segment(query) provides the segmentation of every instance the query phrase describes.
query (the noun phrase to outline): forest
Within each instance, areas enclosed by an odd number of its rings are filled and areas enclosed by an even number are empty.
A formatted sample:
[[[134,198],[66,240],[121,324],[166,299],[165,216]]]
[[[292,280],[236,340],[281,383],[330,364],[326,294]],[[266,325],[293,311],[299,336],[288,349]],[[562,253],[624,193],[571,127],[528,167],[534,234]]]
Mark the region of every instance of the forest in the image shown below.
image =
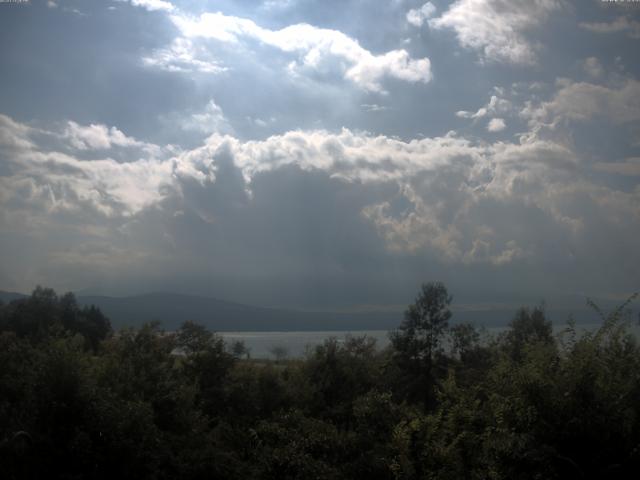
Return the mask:
[[[177,331],[167,333],[157,323],[115,331],[98,308],[79,306],[73,294],[58,295],[51,289],[37,287],[30,297],[0,305],[0,462],[3,478],[100,479],[469,479],[634,479],[640,468],[640,348],[627,309],[634,296],[608,314],[591,304],[603,320],[598,329],[582,333],[570,318],[562,331],[555,334],[542,306],[518,309],[505,333],[488,337],[472,324],[456,323],[450,309],[452,297],[442,283],[424,283],[397,329],[390,333],[390,345],[382,350],[368,337],[330,338],[297,359],[253,359],[242,343],[226,344],[220,336],[187,319]]]

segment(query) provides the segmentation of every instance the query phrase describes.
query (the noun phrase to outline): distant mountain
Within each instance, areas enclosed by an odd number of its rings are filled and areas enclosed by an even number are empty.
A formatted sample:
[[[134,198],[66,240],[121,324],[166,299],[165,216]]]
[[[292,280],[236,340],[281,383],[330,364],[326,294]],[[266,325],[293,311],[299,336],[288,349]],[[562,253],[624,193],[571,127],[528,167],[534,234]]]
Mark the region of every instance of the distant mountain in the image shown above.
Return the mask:
[[[159,320],[165,329],[176,329],[185,321],[190,320],[202,324],[215,331],[275,331],[298,330],[302,331],[321,330],[362,330],[395,328],[400,322],[402,316],[398,313],[356,313],[306,312],[258,307],[219,300],[214,298],[166,293],[154,293],[143,295],[127,297],[85,296],[78,297],[78,303],[85,305],[92,304],[98,306],[111,320],[114,327],[136,326],[148,321]]]
[[[12,301],[18,299],[25,298],[28,296],[23,294],[15,292],[9,292],[0,290],[0,301],[4,303],[8,303]]]
[[[139,326],[146,322],[158,320],[166,330],[176,329],[185,321],[190,320],[202,324],[215,331],[277,331],[298,330],[302,331],[321,330],[366,330],[395,328],[400,322],[402,316],[398,313],[355,313],[309,312],[258,307],[219,300],[214,298],[168,293],[152,293],[143,295],[124,297],[94,296],[77,296],[77,300],[80,305],[96,305],[110,319],[113,327]],[[7,303],[13,300],[28,297],[23,294],[0,291],[0,300]]]
[[[398,327],[403,317],[402,312],[331,312],[303,311],[258,307],[206,297],[168,293],[152,293],[143,295],[120,297],[82,295],[76,296],[80,305],[97,305],[111,321],[113,327],[139,326],[146,322],[155,320],[160,321],[164,329],[172,330],[189,320],[202,324],[215,331],[331,331],[390,330]],[[504,326],[512,319],[517,307],[497,304],[454,305],[452,323],[468,322],[489,327]],[[571,313],[581,323],[594,323],[599,321],[596,315],[584,305],[584,300],[568,302],[558,298],[552,303],[556,307],[547,309],[548,317],[556,324],[564,324]],[[19,293],[0,291],[0,300],[5,303],[27,296]],[[598,301],[605,312],[609,311],[620,302]],[[638,315],[636,306],[634,317]]]

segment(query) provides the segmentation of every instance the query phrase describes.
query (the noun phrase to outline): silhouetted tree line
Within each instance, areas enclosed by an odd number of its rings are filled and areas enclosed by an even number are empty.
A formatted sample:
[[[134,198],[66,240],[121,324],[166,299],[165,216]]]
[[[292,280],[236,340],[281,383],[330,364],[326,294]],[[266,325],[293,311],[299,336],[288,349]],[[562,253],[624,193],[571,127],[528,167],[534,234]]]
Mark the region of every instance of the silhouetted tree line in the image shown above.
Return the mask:
[[[579,335],[571,321],[563,333],[555,336],[542,308],[519,309],[505,333],[490,338],[469,324],[449,326],[451,297],[442,283],[424,284],[387,348],[379,351],[370,337],[333,338],[310,350],[304,359],[250,360],[241,344],[227,345],[220,337],[201,326],[187,321],[178,332],[164,333],[156,323],[112,333],[108,319],[96,308],[79,307],[71,293],[59,297],[50,289],[36,288],[31,297],[0,306],[0,477],[10,479],[389,479],[619,479],[636,478],[640,468],[640,348],[625,319],[626,303],[606,317],[598,330]]]

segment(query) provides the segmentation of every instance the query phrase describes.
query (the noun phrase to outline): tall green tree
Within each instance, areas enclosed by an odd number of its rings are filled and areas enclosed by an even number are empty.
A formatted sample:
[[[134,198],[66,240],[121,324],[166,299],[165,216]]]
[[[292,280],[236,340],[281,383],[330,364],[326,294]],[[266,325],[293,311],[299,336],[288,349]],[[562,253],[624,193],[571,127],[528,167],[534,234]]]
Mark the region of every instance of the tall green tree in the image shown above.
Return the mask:
[[[404,374],[410,399],[415,400],[422,399],[427,405],[433,401],[434,370],[437,358],[442,354],[442,345],[451,315],[450,306],[452,298],[442,282],[430,282],[422,285],[419,293],[414,303],[409,306],[404,315],[404,319],[398,330],[391,333],[390,338],[393,351],[394,362]]]
[[[554,343],[552,324],[546,317],[544,306],[539,306],[531,309],[523,307],[518,310],[509,325],[509,329],[503,334],[502,340],[507,351],[513,360],[519,361],[523,355],[525,347],[538,343],[549,345]]]

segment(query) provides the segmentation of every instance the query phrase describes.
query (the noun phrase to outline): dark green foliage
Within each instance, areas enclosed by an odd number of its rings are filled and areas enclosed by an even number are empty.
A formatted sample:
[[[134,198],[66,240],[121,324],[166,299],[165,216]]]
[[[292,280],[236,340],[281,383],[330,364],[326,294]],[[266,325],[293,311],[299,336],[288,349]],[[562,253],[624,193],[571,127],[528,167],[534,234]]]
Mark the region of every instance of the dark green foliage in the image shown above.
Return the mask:
[[[315,415],[328,417],[333,420],[346,420],[350,412],[350,405],[355,398],[371,390],[375,385],[378,374],[379,364],[376,353],[374,340],[366,337],[346,337],[344,343],[340,343],[337,338],[331,338],[315,348],[308,356],[303,368],[303,375],[309,385],[310,391],[310,406]]]
[[[441,282],[422,284],[420,293],[416,299],[414,304],[410,305],[406,311],[404,320],[397,331],[392,334],[391,339],[393,345],[401,362],[405,363],[410,368],[429,368],[434,361],[436,354],[440,352],[443,337],[448,327],[448,322],[451,317],[449,306],[452,300],[445,287]]]
[[[434,390],[438,374],[442,372],[442,363],[437,361],[442,357],[442,345],[451,315],[449,308],[452,298],[448,293],[446,288],[440,281],[421,285],[421,290],[415,301],[406,311],[404,320],[397,331],[391,333],[390,337],[393,350],[393,359],[398,373],[402,378],[407,398],[413,401],[423,401],[427,407],[434,406]]]
[[[556,338],[542,308],[518,310],[507,331],[495,338],[486,338],[471,324],[448,326],[450,297],[442,284],[426,284],[385,352],[376,350],[374,340],[364,337],[332,338],[308,352],[304,359],[250,360],[243,345],[226,345],[221,337],[190,321],[174,333],[163,332],[155,323],[109,335],[108,322],[97,309],[79,308],[71,294],[59,297],[52,290],[37,288],[31,298],[0,306],[0,460],[2,478],[103,479],[461,479],[634,479],[640,467],[640,344],[627,328],[624,306],[612,312],[597,331],[580,333],[572,323]]]
[[[480,334],[473,324],[467,323],[462,323],[454,326],[450,329],[450,333],[452,342],[452,353],[460,358],[463,362],[468,361],[470,355],[479,347],[480,339]]]
[[[504,345],[512,359],[516,361],[520,360],[524,354],[524,350],[530,346],[536,344],[553,344],[554,340],[552,332],[552,325],[550,321],[546,319],[543,307],[537,307],[532,310],[525,308],[519,309],[510,324],[510,328],[503,337]]]
[[[226,351],[224,342],[221,337],[210,332],[205,327],[189,322],[185,322],[177,333],[175,346],[179,348],[184,355],[181,366],[185,376],[196,385],[198,394],[198,403],[209,417],[217,417],[227,415],[226,409],[228,404],[226,399],[225,386],[229,373],[236,360],[234,356]]]
[[[51,289],[38,286],[28,298],[20,300],[15,300],[2,308],[2,315],[0,315],[0,331],[11,331],[20,337],[28,338],[35,341],[42,340],[50,336],[61,335],[65,332],[83,335],[87,348],[96,349],[99,343],[111,333],[110,321],[94,306],[79,308],[73,293],[68,293],[60,297]]]

